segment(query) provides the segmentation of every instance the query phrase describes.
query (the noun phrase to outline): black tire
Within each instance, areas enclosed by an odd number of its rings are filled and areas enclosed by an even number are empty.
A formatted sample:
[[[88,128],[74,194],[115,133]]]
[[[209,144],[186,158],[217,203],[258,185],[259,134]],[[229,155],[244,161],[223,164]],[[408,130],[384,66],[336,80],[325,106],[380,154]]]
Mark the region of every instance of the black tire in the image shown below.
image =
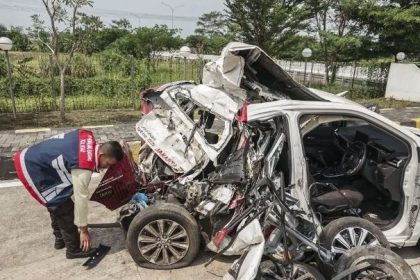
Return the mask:
[[[299,279],[304,275],[307,277],[303,279],[320,280],[325,280],[325,278],[318,270],[318,269],[308,264],[299,262],[293,262],[293,267],[294,271],[299,270],[294,275],[292,279],[290,275],[284,275],[284,273],[276,268],[274,261],[270,260],[266,260],[261,263],[258,271],[256,279],[258,280],[283,279],[290,279],[288,280]],[[275,277],[270,277],[271,272],[275,274]],[[269,271],[266,270],[269,269]]]
[[[338,219],[331,222],[324,228],[319,237],[320,245],[329,250],[333,251],[334,257],[334,261],[338,261],[342,254],[335,250],[341,248],[345,250],[345,246],[339,246],[342,244],[337,244],[336,236],[340,233],[347,234],[346,230],[353,228],[358,237],[362,236],[361,231],[362,229],[369,232],[368,236],[366,236],[366,240],[359,246],[370,245],[379,245],[386,248],[390,247],[389,243],[382,231],[374,224],[364,219],[356,217],[343,217]],[[326,276],[331,276],[334,272],[331,266],[327,265],[321,262],[318,257],[317,261],[320,269],[322,273]],[[378,241],[374,244],[370,244],[370,241],[374,238]],[[360,245],[353,246],[351,244],[350,249]]]
[[[361,246],[349,250],[349,254],[343,255],[339,260],[337,266],[337,275],[347,269],[361,263],[366,262],[371,265],[364,270],[358,271],[349,276],[336,278],[339,279],[356,279],[359,274],[368,272],[375,274],[376,272],[378,278],[371,278],[374,279],[392,279],[397,280],[401,279],[408,280],[416,280],[418,279],[411,267],[397,254],[389,249],[378,246]],[[393,278],[385,278],[383,274],[388,275]]]
[[[195,219],[187,210],[178,204],[168,203],[160,203],[143,209],[138,215],[136,215],[131,223],[127,233],[127,247],[130,254],[133,259],[139,266],[151,269],[157,269],[166,270],[180,268],[187,266],[195,259],[199,251],[200,245],[200,234],[198,225]],[[164,252],[159,250],[158,257],[162,259],[161,263],[156,263],[156,259],[149,260],[146,253],[142,254],[139,247],[139,237],[140,233],[145,234],[151,232],[144,228],[149,225],[148,229],[153,226],[156,233],[160,232],[160,225],[157,221],[163,221],[167,223],[177,224],[177,229],[187,234],[182,244],[188,244],[188,248],[182,253],[182,257],[174,262],[172,261],[164,263],[163,256]],[[168,237],[164,244],[158,244],[159,248],[163,246],[173,249],[176,243],[169,243],[170,238]],[[165,251],[172,254],[172,260],[177,257],[169,249]],[[158,241],[152,241],[155,245]],[[155,238],[152,234],[150,238]],[[157,225],[158,229],[154,226]],[[142,246],[144,249],[146,246]]]

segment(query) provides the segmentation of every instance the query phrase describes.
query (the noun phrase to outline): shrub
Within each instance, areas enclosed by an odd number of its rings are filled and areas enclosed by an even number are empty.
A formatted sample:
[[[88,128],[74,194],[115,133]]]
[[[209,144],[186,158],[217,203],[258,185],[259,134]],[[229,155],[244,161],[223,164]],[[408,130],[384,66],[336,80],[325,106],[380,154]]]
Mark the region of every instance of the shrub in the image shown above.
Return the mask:
[[[98,58],[101,68],[106,72],[118,73],[122,74],[126,76],[130,74],[131,67],[129,57],[127,56],[123,56],[119,54],[114,50],[110,49],[100,53],[95,56]]]
[[[69,71],[66,71],[66,74],[72,76],[76,78],[87,78],[94,77],[96,74],[96,70],[92,62],[92,59],[83,55],[79,54],[75,54],[73,58],[73,60],[70,66]]]
[[[6,77],[7,75],[7,70],[6,61],[5,63],[4,59],[0,59],[0,77]]]

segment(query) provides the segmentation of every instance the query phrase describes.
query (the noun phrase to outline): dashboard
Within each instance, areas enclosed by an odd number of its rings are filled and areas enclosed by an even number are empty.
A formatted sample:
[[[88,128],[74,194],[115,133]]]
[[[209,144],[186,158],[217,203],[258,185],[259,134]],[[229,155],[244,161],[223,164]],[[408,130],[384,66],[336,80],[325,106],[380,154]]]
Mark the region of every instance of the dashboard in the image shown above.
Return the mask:
[[[344,127],[337,129],[336,135],[338,136],[338,143],[344,150],[350,142],[360,141],[366,144],[367,148],[367,158],[377,163],[380,163],[388,161],[394,162],[394,159],[408,158],[408,149],[404,143],[395,137],[375,127],[368,125],[356,126]]]
[[[408,149],[403,142],[395,137],[369,125],[345,127],[336,129],[337,143],[343,150],[351,143],[355,141],[360,141],[366,144],[366,161],[360,173],[360,175],[384,193],[386,193],[393,201],[400,201],[401,197],[401,193],[399,189],[400,182],[404,166],[408,158]]]

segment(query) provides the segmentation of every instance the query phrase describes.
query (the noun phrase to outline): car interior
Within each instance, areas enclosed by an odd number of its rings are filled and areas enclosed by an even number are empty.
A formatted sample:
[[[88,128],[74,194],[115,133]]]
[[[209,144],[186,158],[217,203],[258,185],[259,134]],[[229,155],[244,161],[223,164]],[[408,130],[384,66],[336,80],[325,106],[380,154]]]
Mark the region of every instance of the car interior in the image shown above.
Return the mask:
[[[300,126],[307,163],[312,207],[320,216],[324,225],[330,221],[343,216],[360,216],[372,222],[382,229],[390,228],[398,219],[403,206],[403,196],[402,186],[404,170],[409,158],[409,149],[406,143],[393,134],[361,119],[352,117],[327,115],[306,115],[300,118]]]

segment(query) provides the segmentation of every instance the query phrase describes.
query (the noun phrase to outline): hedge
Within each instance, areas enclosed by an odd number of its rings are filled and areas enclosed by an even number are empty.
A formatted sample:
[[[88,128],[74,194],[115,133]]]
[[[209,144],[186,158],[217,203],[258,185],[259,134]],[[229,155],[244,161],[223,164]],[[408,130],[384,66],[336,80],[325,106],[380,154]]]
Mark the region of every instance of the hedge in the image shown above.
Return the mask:
[[[149,77],[145,76],[146,77],[136,77],[133,82],[128,78],[106,78],[102,77],[84,78],[76,78],[66,77],[65,84],[65,92],[66,96],[95,95],[108,96],[120,96],[131,95],[132,89],[139,91],[150,86],[151,82]],[[59,96],[59,78],[54,78],[53,80],[45,78],[26,78],[21,77],[13,79],[14,89],[14,93],[16,97],[34,96]],[[0,98],[9,97],[7,88],[8,84],[7,79],[0,79]]]

